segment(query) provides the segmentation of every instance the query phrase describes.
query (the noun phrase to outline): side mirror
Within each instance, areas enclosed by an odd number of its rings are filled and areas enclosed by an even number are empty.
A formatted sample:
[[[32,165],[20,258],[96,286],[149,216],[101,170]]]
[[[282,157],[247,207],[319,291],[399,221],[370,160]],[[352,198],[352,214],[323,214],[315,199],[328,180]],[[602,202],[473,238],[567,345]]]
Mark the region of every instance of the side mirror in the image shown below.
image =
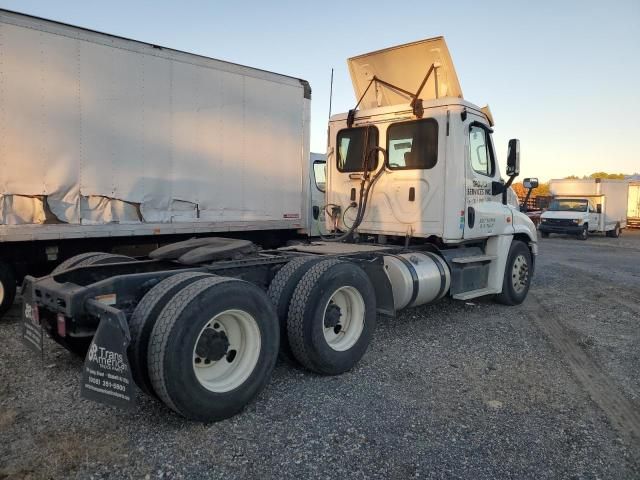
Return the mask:
[[[602,204],[597,204],[596,209],[598,214],[601,214],[602,212]]]
[[[529,189],[534,189],[538,187],[539,183],[538,178],[526,178],[523,180],[523,184],[524,188]]]
[[[507,165],[506,172],[507,176],[514,177],[519,175],[520,169],[520,154],[519,139],[512,139],[508,141],[508,146]]]

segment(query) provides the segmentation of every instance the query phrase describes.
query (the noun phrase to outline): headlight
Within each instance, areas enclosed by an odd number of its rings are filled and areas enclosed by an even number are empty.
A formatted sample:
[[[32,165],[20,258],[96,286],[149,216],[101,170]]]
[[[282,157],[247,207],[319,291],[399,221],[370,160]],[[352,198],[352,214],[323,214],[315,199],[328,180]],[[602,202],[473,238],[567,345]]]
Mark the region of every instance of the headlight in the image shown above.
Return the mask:
[[[572,219],[573,223],[577,225],[581,225],[583,222],[583,220],[581,219]]]

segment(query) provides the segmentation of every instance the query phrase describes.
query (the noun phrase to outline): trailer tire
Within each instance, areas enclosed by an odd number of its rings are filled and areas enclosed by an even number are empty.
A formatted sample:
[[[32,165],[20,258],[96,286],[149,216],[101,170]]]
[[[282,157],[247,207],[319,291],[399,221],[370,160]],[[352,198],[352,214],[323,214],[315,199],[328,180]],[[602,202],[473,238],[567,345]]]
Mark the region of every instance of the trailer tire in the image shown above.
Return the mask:
[[[260,393],[271,376],[277,358],[279,345],[279,331],[275,309],[266,295],[259,287],[245,281],[224,277],[203,278],[185,287],[166,303],[153,329],[149,344],[148,360],[149,372],[154,390],[162,401],[177,413],[189,419],[203,421],[216,421],[235,415]]]
[[[80,254],[71,257],[62,262],[58,265],[52,270],[51,274],[54,275],[58,274],[75,266],[82,261],[95,256],[102,255],[102,252],[88,252]]]
[[[583,228],[579,234],[577,236],[578,239],[584,241],[588,239],[589,235],[588,224],[585,224]]]
[[[135,308],[129,321],[131,340],[127,350],[130,365],[133,379],[139,388],[145,393],[151,396],[157,396],[153,389],[152,381],[149,375],[147,361],[149,341],[154,326],[159,315],[166,304],[177,292],[186,286],[204,277],[213,275],[201,272],[184,272],[176,274],[164,279],[151,288],[142,298]]]
[[[289,309],[287,324],[288,337],[294,356],[306,368],[317,373],[332,375],[340,374],[352,369],[365,353],[375,331],[376,319],[376,301],[374,288],[365,272],[355,264],[335,259],[328,259],[315,264],[305,273],[294,292]]]
[[[519,305],[524,301],[528,293],[530,287],[532,267],[531,253],[527,245],[523,242],[518,240],[514,240],[511,245],[504,272],[502,292],[496,296],[496,300],[500,303],[507,305]]]
[[[0,261],[0,317],[12,306],[15,299],[16,291],[16,278],[12,266],[6,263],[7,262]]]
[[[268,296],[276,308],[276,312],[279,320],[280,330],[280,349],[281,357],[290,362],[294,362],[295,358],[288,340],[287,327],[287,318],[292,296],[299,282],[312,265],[324,259],[326,257],[297,257],[290,261],[279,270],[271,282],[267,292]]]

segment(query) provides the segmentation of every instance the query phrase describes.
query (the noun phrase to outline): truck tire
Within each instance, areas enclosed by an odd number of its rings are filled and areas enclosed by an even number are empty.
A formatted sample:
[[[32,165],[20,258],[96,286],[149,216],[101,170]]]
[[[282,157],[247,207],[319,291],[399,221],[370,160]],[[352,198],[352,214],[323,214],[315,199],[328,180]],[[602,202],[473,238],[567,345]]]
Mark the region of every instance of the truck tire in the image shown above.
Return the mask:
[[[282,357],[289,362],[295,361],[288,339],[287,332],[287,320],[290,303],[295,289],[303,276],[309,269],[314,264],[324,259],[325,257],[306,256],[296,258],[290,261],[279,270],[271,282],[267,292],[268,296],[276,308],[276,313],[279,319],[280,331],[280,352]]]
[[[607,237],[616,238],[618,238],[621,234],[621,229],[619,224],[616,224],[616,225],[613,230],[607,231],[606,234]]]
[[[251,283],[227,277],[203,278],[183,288],[168,301],[157,320],[149,342],[148,365],[154,391],[163,402],[177,413],[189,419],[203,421],[216,421],[235,415],[260,393],[271,376],[277,358],[279,345],[279,328],[274,306],[263,291]]]
[[[102,252],[88,252],[80,254],[70,257],[58,265],[52,270],[51,274],[54,275],[58,274],[75,266],[82,261],[95,256],[102,255]]]
[[[16,293],[16,278],[12,267],[8,264],[6,262],[0,261],[0,317],[13,305]]]
[[[376,301],[374,288],[365,272],[355,264],[335,259],[328,259],[315,264],[305,273],[295,290],[291,300],[287,322],[288,339],[294,356],[305,368],[321,374],[334,375],[348,371],[359,361],[366,351],[375,330],[376,320]]]
[[[514,240],[511,245],[505,268],[502,291],[496,298],[497,302],[507,305],[519,305],[524,301],[528,293],[530,287],[532,266],[531,253],[525,242]]]
[[[588,224],[585,224],[583,228],[577,237],[578,239],[583,241],[588,239],[589,235]]]
[[[131,340],[127,351],[133,379],[142,391],[151,396],[156,396],[148,371],[147,360],[149,340],[154,326],[159,315],[166,304],[177,292],[186,286],[204,277],[210,277],[214,275],[201,272],[183,272],[171,276],[159,282],[146,293],[135,308],[129,321]]]

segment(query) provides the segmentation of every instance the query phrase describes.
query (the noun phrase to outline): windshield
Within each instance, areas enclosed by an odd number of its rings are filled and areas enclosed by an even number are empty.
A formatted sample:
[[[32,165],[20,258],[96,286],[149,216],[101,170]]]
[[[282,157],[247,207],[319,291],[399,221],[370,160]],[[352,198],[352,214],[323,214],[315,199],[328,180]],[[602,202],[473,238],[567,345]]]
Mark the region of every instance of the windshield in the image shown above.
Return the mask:
[[[583,212],[587,212],[588,201],[581,199],[554,199],[551,203],[548,209],[550,211],[564,211]]]

